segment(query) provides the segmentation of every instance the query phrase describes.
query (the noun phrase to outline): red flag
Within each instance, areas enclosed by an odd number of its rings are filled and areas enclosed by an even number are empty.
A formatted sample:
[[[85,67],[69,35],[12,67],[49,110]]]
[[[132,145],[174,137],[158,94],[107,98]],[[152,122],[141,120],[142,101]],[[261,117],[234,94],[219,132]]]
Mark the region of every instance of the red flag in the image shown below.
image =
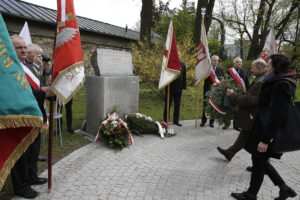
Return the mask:
[[[52,81],[52,88],[56,95],[60,97],[64,104],[68,102],[75,94],[78,91],[84,80],[84,70],[82,50],[81,46],[80,35],[76,17],[74,9],[73,0],[57,0],[58,9],[57,22],[57,31],[56,40],[53,63]]]
[[[169,84],[179,76],[181,71],[181,68],[179,56],[176,43],[176,39],[175,34],[173,30],[173,24],[171,20],[169,27],[168,32],[165,49],[163,58],[161,74],[158,88],[159,90],[163,88]]]

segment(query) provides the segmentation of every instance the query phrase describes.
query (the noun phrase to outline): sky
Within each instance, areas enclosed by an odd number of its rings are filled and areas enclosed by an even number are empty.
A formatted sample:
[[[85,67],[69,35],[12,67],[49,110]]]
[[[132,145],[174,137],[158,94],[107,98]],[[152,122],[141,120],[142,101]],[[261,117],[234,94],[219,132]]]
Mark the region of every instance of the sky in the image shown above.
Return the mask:
[[[123,27],[127,26],[132,29],[136,27],[136,23],[140,20],[140,14],[142,2],[141,0],[74,0],[74,3],[76,15],[93,19],[103,22]],[[54,9],[57,9],[56,0],[22,0],[24,1]],[[180,7],[179,6],[183,0],[170,0],[170,8]],[[164,3],[168,0],[163,0]],[[194,0],[191,1],[195,2]]]

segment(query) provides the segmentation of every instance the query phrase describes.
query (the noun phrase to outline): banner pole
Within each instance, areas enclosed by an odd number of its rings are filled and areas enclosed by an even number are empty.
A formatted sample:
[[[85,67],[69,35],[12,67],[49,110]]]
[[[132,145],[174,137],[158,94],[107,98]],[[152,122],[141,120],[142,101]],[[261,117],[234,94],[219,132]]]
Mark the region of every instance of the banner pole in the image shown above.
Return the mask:
[[[199,103],[200,97],[200,84],[198,84],[198,86],[196,88],[197,92],[196,101],[196,109],[195,116],[196,114],[195,119],[195,128],[197,128],[197,122],[199,115],[199,107],[200,101]]]
[[[48,144],[48,192],[51,192],[52,184],[52,155],[53,137],[53,125],[54,119],[53,121],[54,115],[54,108],[55,98],[53,97],[51,98],[50,99],[50,105],[49,122],[49,127]]]
[[[169,103],[170,99],[170,85],[169,83],[167,90],[167,125],[169,123],[170,113],[170,107]]]

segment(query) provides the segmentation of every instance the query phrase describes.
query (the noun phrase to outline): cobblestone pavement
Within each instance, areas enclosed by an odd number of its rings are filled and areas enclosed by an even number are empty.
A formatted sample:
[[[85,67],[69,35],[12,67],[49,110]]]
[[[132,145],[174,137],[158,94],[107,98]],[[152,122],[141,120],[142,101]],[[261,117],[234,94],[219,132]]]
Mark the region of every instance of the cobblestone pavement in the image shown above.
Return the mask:
[[[47,193],[47,185],[33,187],[41,193],[37,199],[53,199],[61,200],[74,199],[129,200],[201,200],[221,200],[232,199],[229,193],[244,191],[248,186],[251,174],[244,169],[250,165],[250,155],[243,150],[236,155],[231,162],[227,162],[216,150],[217,146],[227,147],[232,144],[236,137],[238,132],[232,129],[223,130],[219,127],[211,128],[207,126],[203,128],[194,128],[194,121],[183,121],[183,127],[174,127],[178,135],[162,139],[157,135],[134,136],[135,144],[121,151],[111,150],[101,143],[90,144],[74,152],[57,163],[53,167],[53,185],[51,193]],[[272,160],[275,166],[288,184],[300,194],[300,151],[291,153],[286,153],[281,160]],[[273,199],[278,196],[278,188],[273,185],[267,176],[258,195],[259,200]],[[46,177],[48,172],[44,172],[41,176]],[[298,195],[295,199],[299,199]]]

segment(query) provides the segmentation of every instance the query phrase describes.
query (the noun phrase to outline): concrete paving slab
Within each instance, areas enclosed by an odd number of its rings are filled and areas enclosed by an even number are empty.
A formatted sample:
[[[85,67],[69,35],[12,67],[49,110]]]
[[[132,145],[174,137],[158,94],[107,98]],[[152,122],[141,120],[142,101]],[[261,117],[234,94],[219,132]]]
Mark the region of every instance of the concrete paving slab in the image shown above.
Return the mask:
[[[84,146],[58,162],[53,167],[53,185],[51,193],[47,193],[47,185],[33,187],[41,193],[36,199],[42,200],[55,199],[61,200],[68,199],[95,199],[104,200],[108,199],[125,200],[222,200],[231,199],[230,192],[241,192],[247,189],[250,181],[250,173],[245,170],[247,166],[251,165],[250,155],[244,149],[234,157],[231,162],[227,162],[216,150],[217,146],[227,147],[231,145],[237,136],[238,132],[231,128],[224,130],[220,127],[210,128],[209,126],[195,128],[193,121],[182,121],[183,127],[170,125],[177,132],[176,136],[161,139],[158,135],[144,135],[144,137],[134,136],[134,144],[120,151],[116,151],[107,147],[102,143],[94,143]],[[284,154],[281,160],[272,159],[271,161],[287,183],[300,195],[300,151]],[[257,198],[263,200],[273,199],[278,196],[278,188],[273,185],[270,180],[266,177]],[[46,177],[48,171],[44,171],[41,176]],[[14,197],[18,200],[23,198]],[[295,199],[299,199],[298,195]]]

